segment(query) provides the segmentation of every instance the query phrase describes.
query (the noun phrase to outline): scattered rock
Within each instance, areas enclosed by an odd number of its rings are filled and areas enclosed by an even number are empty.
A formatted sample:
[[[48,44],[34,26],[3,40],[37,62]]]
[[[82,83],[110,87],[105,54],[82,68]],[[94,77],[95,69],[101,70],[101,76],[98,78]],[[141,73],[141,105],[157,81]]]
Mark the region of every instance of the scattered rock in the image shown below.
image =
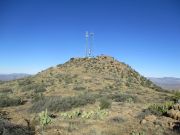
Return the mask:
[[[10,120],[12,118],[9,117],[9,113],[5,111],[0,111],[0,118],[7,119],[5,120]]]
[[[173,108],[171,109],[178,110],[180,111],[180,104],[176,104],[172,107]]]
[[[145,120],[151,122],[155,122],[157,118],[155,115],[149,115],[145,117]]]
[[[140,124],[146,124],[147,121],[144,119],[140,121]]]
[[[142,121],[141,119],[140,124],[146,124],[148,122],[152,122],[153,124],[156,120],[157,119],[156,116],[152,115],[150,115],[146,116]]]
[[[167,112],[168,116],[176,120],[180,120],[180,104],[174,104],[176,105],[172,106],[172,109]]]
[[[170,128],[171,130],[172,128],[172,130],[180,132],[180,122],[170,122],[168,123]]]
[[[171,130],[172,129],[173,129],[174,124],[173,123],[175,122],[168,122],[168,124]]]
[[[126,121],[121,117],[117,116],[114,117],[109,120],[111,122],[118,123],[122,123]]]
[[[180,111],[178,110],[170,109],[172,110],[170,110],[167,112],[168,116],[176,120],[180,120]]]
[[[59,129],[55,129],[54,132],[58,134],[56,135],[63,135],[63,134]]]
[[[57,115],[53,114],[50,114],[49,117],[53,119],[57,118]]]

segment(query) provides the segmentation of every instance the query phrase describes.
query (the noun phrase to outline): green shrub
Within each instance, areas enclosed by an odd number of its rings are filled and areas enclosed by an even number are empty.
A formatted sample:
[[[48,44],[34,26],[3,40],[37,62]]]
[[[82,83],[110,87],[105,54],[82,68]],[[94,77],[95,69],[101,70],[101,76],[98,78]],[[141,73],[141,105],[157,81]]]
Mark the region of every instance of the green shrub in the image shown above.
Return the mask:
[[[73,78],[76,78],[77,76],[78,75],[65,74],[56,74],[55,77],[56,78],[60,79],[66,83],[66,84],[70,84],[73,83]]]
[[[108,121],[115,123],[122,123],[126,121],[121,117],[117,116],[116,116],[112,118]]]
[[[38,85],[30,84],[28,85],[22,86],[22,90],[23,92],[30,91],[34,90],[37,86]]]
[[[152,114],[160,116],[162,115],[166,115],[167,111],[174,105],[174,102],[168,101],[170,102],[167,102],[159,104],[154,104],[148,107],[148,109]]]
[[[143,109],[142,112],[138,113],[139,114],[135,117],[141,120],[145,118],[146,116],[151,115],[152,115],[152,111],[148,109]]]
[[[55,97],[56,96],[52,97],[45,97],[42,99],[38,101],[33,103],[32,107],[30,108],[30,112],[39,112],[45,110],[46,108],[50,111],[57,111],[55,112],[63,111],[67,111],[73,108],[79,107],[82,106],[89,104],[94,104],[96,100],[94,96],[89,94],[90,95],[84,95],[72,97],[57,97],[59,96]]]
[[[6,82],[4,81],[0,81],[0,84],[4,84]]]
[[[110,108],[112,103],[109,99],[105,98],[101,98],[103,99],[100,99],[100,107],[101,111],[102,109],[106,109]]]
[[[28,85],[33,83],[33,81],[29,78],[25,79],[23,79],[18,81],[18,83],[21,87],[22,86]]]
[[[61,67],[62,65],[63,64],[58,64],[57,67]]]
[[[130,95],[126,94],[117,94],[115,95],[111,95],[111,97],[110,97],[113,101],[118,102],[137,102],[137,97],[135,96]]]
[[[4,107],[15,106],[23,104],[22,103],[21,98],[11,98],[7,96],[1,95],[0,98],[0,107]]]
[[[70,62],[71,61],[75,60],[75,58],[70,58]]]
[[[86,88],[81,86],[77,87],[74,87],[73,90],[80,91],[86,90]]]
[[[14,91],[10,88],[0,88],[0,93],[12,93]]]
[[[43,84],[39,84],[34,83],[27,85],[23,86],[22,92],[23,90],[23,92],[28,91],[33,91],[37,93],[46,91],[46,85],[42,83]]]
[[[46,91],[46,87],[43,85],[38,85],[35,89],[34,91],[35,93],[44,92]]]
[[[34,93],[32,96],[32,102],[36,102],[40,100],[43,100],[44,99],[44,95],[41,93]]]
[[[171,100],[172,100],[177,103],[178,102],[180,101],[180,92],[175,92],[171,98]]]

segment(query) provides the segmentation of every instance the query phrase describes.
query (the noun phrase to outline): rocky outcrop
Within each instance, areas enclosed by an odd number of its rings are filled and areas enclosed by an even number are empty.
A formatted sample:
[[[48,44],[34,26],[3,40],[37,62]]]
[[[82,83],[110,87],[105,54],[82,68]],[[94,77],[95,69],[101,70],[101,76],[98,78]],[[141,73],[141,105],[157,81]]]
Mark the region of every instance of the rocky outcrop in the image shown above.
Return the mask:
[[[140,124],[142,124],[142,125],[147,123],[148,122],[154,123],[157,119],[158,118],[154,115],[150,115],[146,116],[142,121],[141,119]]]
[[[172,108],[172,109],[167,112],[168,116],[176,120],[180,120],[180,104],[175,104]]]
[[[176,104],[172,107],[173,108],[171,109],[178,110],[180,111],[180,104]]]

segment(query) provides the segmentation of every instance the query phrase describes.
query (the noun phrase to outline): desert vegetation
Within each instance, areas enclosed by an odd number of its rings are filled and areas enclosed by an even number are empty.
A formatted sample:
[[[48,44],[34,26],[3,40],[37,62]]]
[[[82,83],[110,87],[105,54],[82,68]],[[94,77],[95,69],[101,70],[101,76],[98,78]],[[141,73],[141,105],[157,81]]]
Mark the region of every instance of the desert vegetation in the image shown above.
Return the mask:
[[[33,127],[29,127],[21,125],[14,124],[9,121],[10,118],[8,117],[8,113],[4,111],[0,111],[0,134],[3,135],[34,135],[35,133],[34,129]]]
[[[66,111],[71,109],[74,108],[87,105],[88,104],[94,104],[96,100],[93,95],[80,95],[82,96],[68,97],[63,97],[63,98],[59,96],[49,97],[40,98],[38,101],[34,102],[31,108],[30,109],[31,112],[39,112],[44,110],[47,109],[50,111],[58,112],[61,111]]]
[[[4,95],[0,95],[0,107],[6,107],[13,106],[17,106],[22,104],[22,102],[21,98],[17,97],[9,97],[8,95],[2,94]]]

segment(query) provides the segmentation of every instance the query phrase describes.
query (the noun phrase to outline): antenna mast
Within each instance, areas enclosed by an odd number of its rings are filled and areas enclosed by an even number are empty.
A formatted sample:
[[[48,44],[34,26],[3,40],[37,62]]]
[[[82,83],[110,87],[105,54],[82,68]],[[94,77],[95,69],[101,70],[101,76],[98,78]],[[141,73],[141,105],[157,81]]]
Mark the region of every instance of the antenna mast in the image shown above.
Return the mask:
[[[89,53],[89,57],[92,57],[93,55],[93,43],[94,37],[94,33],[91,32],[90,35],[90,40]]]
[[[86,40],[86,57],[90,57],[89,58],[93,57],[92,51],[93,49],[93,43],[94,37],[94,33],[90,32],[89,34],[88,30],[85,34]]]
[[[87,30],[85,34],[86,42],[86,57],[88,57],[88,48],[89,44],[88,40],[89,38],[89,34]]]

